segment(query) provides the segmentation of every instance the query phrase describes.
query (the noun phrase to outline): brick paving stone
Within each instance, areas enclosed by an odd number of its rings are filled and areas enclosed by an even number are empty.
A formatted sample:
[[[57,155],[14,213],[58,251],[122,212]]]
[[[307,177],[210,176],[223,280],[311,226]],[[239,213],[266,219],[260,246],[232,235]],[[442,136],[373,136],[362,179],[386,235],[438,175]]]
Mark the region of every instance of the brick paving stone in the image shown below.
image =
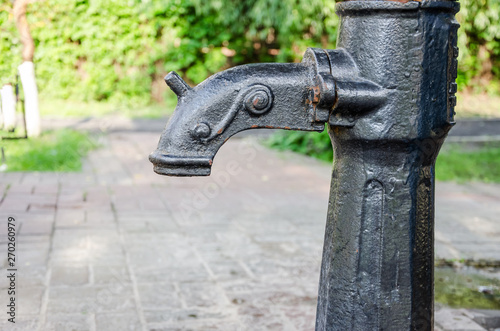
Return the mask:
[[[212,282],[185,282],[179,284],[181,298],[184,303],[186,307],[192,308],[199,307],[214,307],[229,304],[228,299],[222,289],[218,287],[216,283]]]
[[[86,173],[82,174],[78,173],[61,173],[60,175],[59,182],[61,186],[61,189],[65,189],[74,188],[79,189],[91,185],[93,185],[97,182],[93,173]]]
[[[225,292],[227,295],[229,301],[234,304],[244,306],[253,306],[264,307],[279,306],[294,307],[308,305],[310,310],[315,310],[316,296],[311,297],[301,288],[289,280],[286,286],[274,283],[272,287],[267,284],[274,282],[272,280],[255,283],[252,287],[252,290],[247,292],[240,291],[236,292],[230,291]],[[269,291],[271,287],[273,290]]]
[[[112,253],[96,256],[90,256],[88,260],[91,265],[93,266],[94,270],[101,267],[114,268],[117,266],[125,266],[127,269],[127,274],[129,269],[128,269],[126,256],[122,252],[118,253],[114,252]],[[123,279],[125,283],[127,278],[125,276]],[[123,278],[118,277],[119,281]],[[102,283],[107,283],[103,281]]]
[[[105,211],[112,212],[112,202],[110,196],[106,187],[99,186],[97,187],[90,187],[86,189],[85,196],[85,208],[90,211]]]
[[[39,211],[42,212],[46,211],[49,212],[55,210],[56,198],[57,198],[56,194],[47,194],[42,193],[38,194],[34,194],[27,192],[20,192],[22,191],[12,192],[9,190],[8,194],[2,202],[0,206],[0,210],[6,211],[23,212],[30,210],[35,213]]]
[[[283,307],[281,308],[284,318],[288,320],[293,326],[296,330],[314,330],[315,324],[316,307],[306,306],[300,305],[296,307]]]
[[[85,285],[89,283],[89,269],[88,265],[77,265],[64,264],[60,265],[52,265],[51,269],[51,273],[50,286],[59,286],[63,285],[68,286],[81,286]]]
[[[29,195],[33,192],[35,185],[30,183],[28,184],[11,184],[9,189],[8,191],[9,195],[18,194],[25,195]]]
[[[0,319],[0,330],[15,331],[29,331],[36,330],[40,320],[39,315],[28,315],[24,316],[16,316],[15,324],[9,322],[5,319]]]
[[[144,284],[140,284],[137,286],[139,295],[141,302],[142,308],[146,310],[161,310],[163,311],[182,307],[181,298],[180,300],[179,294],[176,288],[173,284],[169,283],[159,283],[155,282],[155,283]]]
[[[109,201],[109,195],[108,188],[105,186],[99,185],[101,186],[93,186],[87,187],[85,191],[86,195],[86,201],[93,202],[99,202],[103,200],[105,200]]]
[[[251,277],[242,265],[236,261],[226,261],[222,262],[212,262],[207,264],[212,273],[215,277],[216,280],[224,280],[239,279],[247,277]]]
[[[18,267],[18,275],[17,279],[22,288],[37,287],[44,287],[46,282],[47,267],[45,265],[46,261],[42,260],[37,260],[37,262],[44,262],[44,264],[39,266],[35,264],[29,263],[27,266],[25,262]]]
[[[162,266],[150,267],[142,267],[132,268],[135,274],[136,280],[138,284],[145,283],[168,282],[198,282],[210,280],[210,275],[202,264],[195,266],[190,266],[175,268],[167,268]]]
[[[42,297],[45,291],[45,287],[35,286],[37,287],[26,287],[22,286],[24,287],[17,290],[16,293],[17,309],[17,313],[20,316],[36,314],[39,314],[40,312],[42,301]]]
[[[37,194],[41,194],[48,195],[53,194],[57,195],[59,191],[59,186],[57,180],[57,176],[55,181],[52,177],[51,179],[44,178],[48,183],[41,184],[35,185],[34,190],[33,188],[33,193]]]
[[[63,201],[74,202],[80,202],[84,200],[85,194],[87,187],[69,187],[68,188],[66,184],[61,184],[60,193],[58,198],[59,202]]]
[[[27,249],[22,247],[22,244],[17,244],[18,248],[16,251],[16,260],[18,267],[42,267],[46,265],[49,257],[49,249],[42,248],[36,249]]]
[[[16,242],[20,246],[16,248],[20,249],[38,249],[42,248],[45,249],[50,247],[51,240],[51,236],[49,235],[38,235],[36,236],[21,236],[17,237]]]
[[[55,263],[71,263],[76,261],[82,263],[90,263],[92,259],[90,255],[86,250],[79,247],[71,247],[67,248],[63,248],[57,249],[51,252],[51,260]]]
[[[131,284],[131,279],[129,274],[128,267],[123,259],[123,263],[120,263],[114,259],[106,264],[92,264],[91,266],[93,281],[94,284]]]
[[[57,205],[57,210],[60,211],[72,211],[85,210],[85,205],[83,201],[78,202],[74,202],[60,201]]]
[[[107,223],[114,222],[115,218],[113,211],[111,210],[111,206],[109,206],[109,209],[101,210],[86,210],[85,214],[87,223],[92,223],[96,224],[94,226],[98,228],[99,227],[99,223]]]
[[[477,323],[488,329],[491,329],[495,331],[499,331],[500,327],[500,311],[496,310],[479,309],[475,309],[470,311],[468,310],[463,312],[468,316],[474,320]]]
[[[201,266],[202,265],[197,256],[194,252],[188,250],[184,251],[175,251],[175,249],[163,249],[159,247],[157,249],[146,247],[141,247],[141,248],[130,250],[129,255],[130,259],[129,264],[132,268],[146,268],[151,267],[155,268],[162,267],[169,267],[173,269],[178,268],[176,269],[187,267]]]
[[[238,310],[243,330],[295,330],[292,324],[289,320],[285,318],[279,308],[274,306],[268,307],[265,306],[261,307],[247,306],[249,307],[243,307]]]
[[[55,225],[57,228],[62,227],[64,228],[69,227],[69,228],[76,227],[82,227],[86,225],[85,218],[85,211],[81,210],[64,210],[58,209],[55,218]]]
[[[467,314],[467,313],[461,310],[445,308],[441,308],[435,312],[435,324],[439,327],[444,331],[487,331],[484,328],[472,320]]]
[[[32,202],[34,203],[30,203],[27,209],[29,211],[32,213],[43,212],[55,212],[56,208],[56,205],[57,204],[48,202],[46,203]]]
[[[76,331],[89,331],[93,330],[91,321],[92,317],[88,315],[84,314],[49,314],[46,318],[45,324],[43,325],[42,330],[47,331],[69,331],[67,330]]]
[[[5,213],[10,213],[25,212],[27,211],[29,207],[29,203],[26,199],[21,197],[21,198],[10,196],[9,194],[3,200],[0,205],[0,212]]]
[[[118,330],[123,331],[136,331],[142,328],[139,317],[135,311],[130,311],[126,313],[99,313],[95,315],[96,323],[96,330],[103,331],[114,331]]]
[[[104,266],[120,264],[126,264],[126,258],[122,251],[118,249],[108,252],[102,252],[102,250],[97,249],[91,251],[87,253],[88,262],[93,265],[97,267],[98,266]]]
[[[142,218],[130,219],[120,220],[120,228],[123,232],[128,233],[154,233],[169,232],[178,231],[178,225],[171,220],[167,219],[163,220],[148,219],[146,216]]]
[[[453,259],[480,259],[497,260],[500,255],[500,240],[498,234],[500,234],[500,223],[497,216],[499,211],[500,194],[495,192],[500,192],[500,184],[472,184],[438,183],[436,190],[436,254],[438,258]]]
[[[29,235],[27,236],[34,235],[49,235],[52,233],[53,225],[53,221],[24,221],[20,230],[20,235],[24,236]]]
[[[93,216],[97,213],[95,212],[87,212],[86,214],[86,218],[84,222],[84,225],[88,228],[98,228],[102,230],[104,232],[116,231],[117,227],[117,225],[115,221],[114,220],[107,217],[101,217],[102,214],[97,214],[100,216]]]
[[[24,185],[32,185],[40,183],[40,178],[41,180],[42,174],[39,172],[26,172],[24,176],[22,178],[21,183]]]
[[[151,325],[147,330],[154,331],[187,331],[196,330],[219,331],[232,331],[236,330],[238,331],[242,330],[240,323],[235,322],[217,321],[213,321],[211,320],[209,321],[183,322],[182,326],[177,324],[168,326],[163,326]],[[244,329],[245,331],[249,331],[249,329]]]
[[[109,284],[109,285],[70,287],[49,287],[49,300],[47,310],[47,314],[63,313],[66,314],[84,314],[104,312],[114,313],[125,312],[135,308],[135,304],[132,287],[120,284]]]
[[[44,173],[40,173],[40,183],[36,186],[39,187],[47,187],[43,189],[49,189],[48,187],[52,187],[57,186],[54,184],[59,184],[60,179],[62,175],[62,173],[54,172],[42,172]],[[54,190],[54,188],[49,188],[51,189],[49,190]]]
[[[23,172],[9,172],[7,173],[3,173],[2,176],[3,174],[2,182],[5,183],[12,185],[16,184],[20,184],[22,179],[25,175],[27,173]]]
[[[54,250],[73,248],[88,249],[88,237],[89,231],[85,229],[55,229],[52,241],[52,245]]]
[[[170,325],[171,327],[174,325],[181,326],[187,323],[191,323],[200,321],[230,321],[235,319],[236,315],[236,308],[230,307],[215,307],[211,309],[199,308],[169,309],[167,310],[152,310],[144,309],[144,317],[149,325]]]
[[[30,213],[29,211],[22,213],[16,213],[13,215],[17,221],[24,222],[52,222],[54,219],[54,213],[52,212],[44,212]]]
[[[3,182],[4,183],[0,183],[0,198],[3,197],[4,193],[6,193],[8,189],[9,185],[7,183]]]

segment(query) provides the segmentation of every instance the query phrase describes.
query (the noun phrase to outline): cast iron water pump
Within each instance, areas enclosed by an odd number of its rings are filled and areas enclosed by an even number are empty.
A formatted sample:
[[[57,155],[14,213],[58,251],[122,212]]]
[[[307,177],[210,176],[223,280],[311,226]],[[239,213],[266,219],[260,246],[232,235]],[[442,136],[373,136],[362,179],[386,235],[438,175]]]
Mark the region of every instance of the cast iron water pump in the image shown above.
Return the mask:
[[[242,65],[216,74],[194,88],[189,87],[174,71],[164,79],[178,97],[178,104],[159,141],[158,149],[149,156],[156,173],[174,176],[190,176],[209,175],[214,156],[224,142],[239,131],[255,128],[280,128],[290,130],[323,131],[326,122],[334,150],[334,163],[321,271],[316,322],[316,330],[433,330],[434,196],[434,165],[439,150],[454,120],[458,49],[456,45],[458,25],[454,17],[460,8],[457,2],[449,0],[358,0],[339,3],[336,8],[341,21],[337,50],[307,49],[302,63]]]

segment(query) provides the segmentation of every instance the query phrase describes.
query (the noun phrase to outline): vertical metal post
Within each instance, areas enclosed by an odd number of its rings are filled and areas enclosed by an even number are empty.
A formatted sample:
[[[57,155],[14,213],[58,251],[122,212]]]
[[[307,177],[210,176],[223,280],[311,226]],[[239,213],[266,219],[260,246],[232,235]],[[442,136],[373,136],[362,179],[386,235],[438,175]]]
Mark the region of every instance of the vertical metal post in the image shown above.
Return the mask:
[[[433,330],[434,192],[434,167],[436,158],[445,136],[454,123],[454,114],[458,50],[456,46],[458,23],[453,19],[459,5],[452,1],[369,1],[346,1],[337,5],[337,12],[342,19],[337,48],[344,48],[353,57],[361,76],[378,84],[388,92],[386,106],[358,117],[340,115],[330,117],[329,132],[333,143],[335,156],[325,238],[317,312],[316,330],[409,330]]]

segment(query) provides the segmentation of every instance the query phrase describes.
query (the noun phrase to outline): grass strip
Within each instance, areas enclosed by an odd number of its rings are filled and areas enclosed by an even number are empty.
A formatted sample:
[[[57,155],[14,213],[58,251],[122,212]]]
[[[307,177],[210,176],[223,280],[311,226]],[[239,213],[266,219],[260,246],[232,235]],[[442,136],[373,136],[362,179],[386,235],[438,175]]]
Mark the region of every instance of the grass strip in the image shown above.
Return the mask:
[[[37,138],[10,140],[3,140],[0,142],[1,146],[4,150],[5,156],[6,171],[49,171],[64,172],[81,171],[82,167],[82,159],[91,150],[97,147],[97,143],[89,137],[88,133],[65,129],[45,132]]]

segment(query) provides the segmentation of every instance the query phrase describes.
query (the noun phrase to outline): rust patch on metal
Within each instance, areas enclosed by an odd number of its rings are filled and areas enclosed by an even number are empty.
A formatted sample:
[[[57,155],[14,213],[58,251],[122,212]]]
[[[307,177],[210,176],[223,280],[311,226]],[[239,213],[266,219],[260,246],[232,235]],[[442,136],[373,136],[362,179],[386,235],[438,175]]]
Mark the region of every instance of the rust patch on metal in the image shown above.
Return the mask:
[[[313,93],[313,98],[312,102],[314,103],[318,103],[320,100],[320,87],[318,86],[313,86],[312,89]]]

